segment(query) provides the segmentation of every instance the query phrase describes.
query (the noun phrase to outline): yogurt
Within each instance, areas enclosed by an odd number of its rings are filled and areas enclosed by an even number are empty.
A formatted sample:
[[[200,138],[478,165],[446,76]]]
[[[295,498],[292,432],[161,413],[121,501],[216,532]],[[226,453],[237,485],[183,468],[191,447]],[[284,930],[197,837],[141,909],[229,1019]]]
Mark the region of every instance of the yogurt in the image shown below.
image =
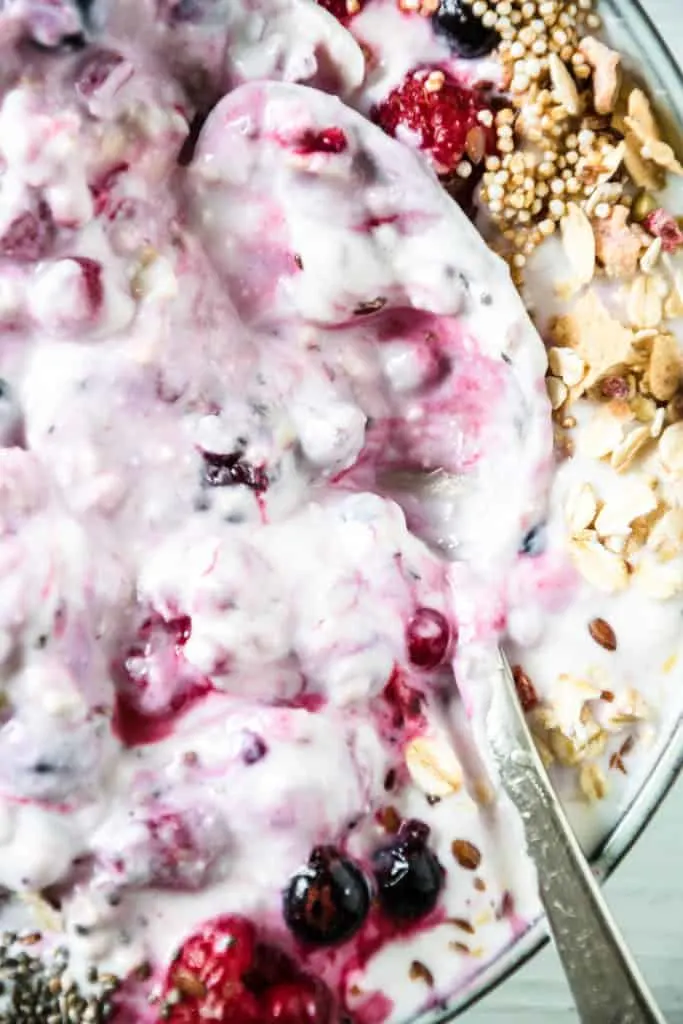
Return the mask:
[[[11,0],[0,11],[0,373],[3,377],[0,464],[0,667],[4,700],[0,728],[0,885],[18,895],[46,893],[61,909],[63,930],[45,941],[66,944],[84,975],[90,965],[128,979],[119,1020],[159,1020],[164,971],[187,937],[219,914],[239,915],[330,990],[335,1021],[399,1022],[449,996],[539,914],[533,871],[523,856],[522,827],[488,771],[479,727],[499,638],[527,645],[574,595],[578,582],[556,545],[538,546],[553,467],[545,349],[503,264],[445,192],[422,154],[385,134],[365,116],[409,70],[408,55],[466,74],[423,18],[408,39],[406,15],[379,0],[360,16],[354,35],[312,0],[216,3],[115,1],[90,11],[85,29],[70,5]],[[285,924],[282,893],[316,848],[334,848],[373,881],[373,859],[402,821],[424,821],[441,872],[437,908],[406,928],[375,904],[349,942],[309,949]],[[372,72],[361,43],[376,47],[396,22],[396,42]],[[55,43],[85,30],[88,46],[56,53]],[[492,81],[493,61],[482,61],[475,73]],[[145,962],[151,967],[152,984],[132,973]]]

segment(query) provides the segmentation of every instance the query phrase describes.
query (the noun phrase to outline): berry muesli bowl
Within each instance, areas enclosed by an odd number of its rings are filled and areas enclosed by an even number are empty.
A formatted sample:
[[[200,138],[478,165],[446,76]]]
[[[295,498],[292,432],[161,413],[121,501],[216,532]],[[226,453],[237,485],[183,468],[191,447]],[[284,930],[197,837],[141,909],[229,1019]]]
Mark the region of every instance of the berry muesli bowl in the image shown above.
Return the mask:
[[[528,719],[578,829],[604,871],[621,857],[662,796],[680,761],[683,579],[683,239],[676,134],[651,98],[662,89],[681,123],[679,74],[639,10],[580,0],[249,0],[7,1],[0,6],[0,854],[2,913],[0,1020],[274,1024],[388,1024],[449,1019],[538,945],[543,925],[520,822],[496,783],[483,728],[499,642],[505,643]]]

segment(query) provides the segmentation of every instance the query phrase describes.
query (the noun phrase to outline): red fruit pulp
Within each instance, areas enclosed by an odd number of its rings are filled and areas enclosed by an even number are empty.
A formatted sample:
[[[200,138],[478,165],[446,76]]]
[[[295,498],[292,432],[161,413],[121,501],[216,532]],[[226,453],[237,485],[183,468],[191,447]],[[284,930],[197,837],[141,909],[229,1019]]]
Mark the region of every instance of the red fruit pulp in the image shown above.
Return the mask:
[[[486,107],[482,99],[472,90],[460,84],[439,68],[424,67],[413,70],[404,80],[373,112],[373,118],[388,134],[395,136],[400,128],[414,134],[419,148],[429,154],[437,170],[444,174],[454,170],[466,154],[474,148],[481,151],[480,159],[493,148],[494,138],[491,129],[483,126],[478,116]],[[444,78],[438,88],[432,88],[429,83],[436,80]]]
[[[362,10],[364,0],[317,0],[318,4],[323,7],[343,24],[347,24],[350,20]]]
[[[408,624],[406,632],[406,636],[409,660],[417,667],[425,669],[434,669],[443,662],[447,654],[451,640],[451,632],[448,621],[442,613],[434,609],[423,607],[419,607]]]
[[[313,978],[303,976],[295,981],[280,984],[275,986],[267,992],[264,1001],[264,1024],[310,1024],[331,1024],[331,1000],[326,990]]]

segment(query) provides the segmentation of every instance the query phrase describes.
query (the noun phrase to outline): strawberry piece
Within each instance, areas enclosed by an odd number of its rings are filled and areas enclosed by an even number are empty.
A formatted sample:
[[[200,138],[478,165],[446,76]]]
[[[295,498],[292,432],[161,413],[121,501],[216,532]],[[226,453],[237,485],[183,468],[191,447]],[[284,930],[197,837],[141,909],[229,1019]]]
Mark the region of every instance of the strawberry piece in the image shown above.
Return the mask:
[[[444,175],[453,171],[466,155],[476,164],[494,149],[494,135],[491,129],[480,122],[479,115],[488,108],[476,92],[462,85],[441,69],[432,67],[421,67],[410,72],[399,87],[393,90],[385,100],[372,111],[373,120],[392,136],[401,135],[401,128],[408,139],[414,137],[419,148],[429,156],[437,172]]]

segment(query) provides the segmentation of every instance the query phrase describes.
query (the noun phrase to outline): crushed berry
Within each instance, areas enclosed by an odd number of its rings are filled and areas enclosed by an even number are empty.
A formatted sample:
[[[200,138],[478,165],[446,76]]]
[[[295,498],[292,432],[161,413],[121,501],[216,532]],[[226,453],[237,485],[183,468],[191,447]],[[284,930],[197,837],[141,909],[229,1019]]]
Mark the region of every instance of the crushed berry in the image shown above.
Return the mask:
[[[206,923],[184,943],[168,970],[162,1000],[162,1018],[175,1024],[189,1024],[200,1019],[231,1020],[245,1024],[260,1024],[258,998],[244,985],[244,978],[252,965],[256,946],[256,932],[252,923],[246,918],[236,915],[224,915]]]
[[[653,236],[661,239],[663,252],[674,253],[683,246],[683,232],[675,218],[662,208],[658,208],[646,216],[642,222],[644,229]]]
[[[623,399],[627,398],[629,394],[629,383],[622,377],[613,375],[604,378],[600,385],[600,392],[603,397],[609,399],[615,399],[613,398]]]
[[[111,193],[121,175],[129,169],[129,164],[125,162],[119,162],[111,167],[105,172],[99,175],[90,186],[90,190],[93,201],[95,214],[98,215],[110,209]]]
[[[314,153],[323,153],[340,154],[347,149],[348,144],[345,134],[340,128],[330,127],[318,131],[311,129],[306,130],[297,138],[295,152],[301,155],[308,155]]]
[[[346,24],[363,9],[365,0],[317,0],[317,2],[343,24]]]
[[[434,609],[425,607],[418,607],[408,624],[406,632],[406,638],[409,660],[415,666],[424,669],[433,669],[439,666],[447,656],[451,642],[451,631],[448,621],[442,613]]]
[[[312,850],[308,864],[292,877],[284,895],[283,914],[288,927],[300,941],[314,945],[333,945],[347,940],[360,929],[368,913],[370,904],[368,884],[362,872],[354,863],[340,855],[334,847],[322,846]]]
[[[45,202],[41,200],[35,211],[27,210],[14,219],[0,237],[0,255],[22,262],[33,262],[45,257],[51,249],[55,235],[55,225],[49,208]]]
[[[318,980],[304,975],[294,981],[286,982],[275,986],[265,994],[263,1020],[267,1024],[278,1022],[278,1024],[332,1024],[332,1002],[329,992]]]
[[[463,0],[441,0],[439,7],[432,19],[436,32],[445,38],[453,50],[461,57],[471,59],[486,55],[496,48],[500,40],[498,33],[492,28],[488,28],[483,25],[481,19],[474,14],[471,4]]]
[[[204,465],[203,476],[204,481],[208,486],[217,487],[244,485],[257,492],[263,492],[267,490],[269,481],[265,469],[260,466],[255,466],[243,459],[240,451],[226,454],[203,452]]]
[[[262,737],[250,730],[244,730],[241,756],[245,764],[250,765],[254,764],[261,760],[266,756],[268,749],[266,744]]]
[[[102,279],[102,265],[97,261],[88,257],[74,256],[70,258],[80,266],[82,272],[85,289],[91,311],[94,314],[100,311],[103,304],[104,298],[104,291]]]
[[[440,175],[452,172],[467,153],[469,132],[475,131],[482,157],[494,149],[494,132],[480,123],[478,116],[486,107],[482,99],[472,90],[460,84],[440,68],[422,67],[409,73],[401,85],[394,89],[384,101],[372,111],[372,117],[388,134],[395,136],[402,127],[419,138],[419,148],[428,154]],[[432,72],[444,77],[439,89],[431,91],[425,87],[426,81]]]
[[[397,835],[391,843],[377,850],[373,856],[372,861],[380,905],[388,916],[405,921],[412,921],[424,917],[435,908],[443,885],[445,872],[436,856],[426,843],[430,832],[428,825],[415,820],[409,820],[402,824]]]
[[[88,99],[103,86],[112,72],[123,63],[124,57],[115,51],[103,48],[98,48],[90,51],[86,60],[81,64],[74,83],[76,91],[83,99]]]

